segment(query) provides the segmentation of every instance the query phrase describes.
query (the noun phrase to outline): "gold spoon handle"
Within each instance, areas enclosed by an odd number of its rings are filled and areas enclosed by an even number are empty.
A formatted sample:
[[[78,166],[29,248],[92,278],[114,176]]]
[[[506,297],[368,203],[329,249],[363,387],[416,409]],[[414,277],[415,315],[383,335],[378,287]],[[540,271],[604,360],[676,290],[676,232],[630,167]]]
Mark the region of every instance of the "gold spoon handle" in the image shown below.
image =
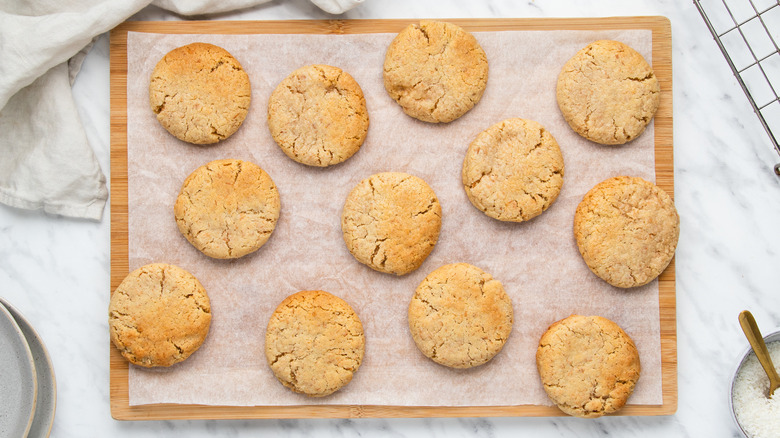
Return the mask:
[[[739,318],[740,325],[755,353],[757,358],[767,374],[770,382],[769,395],[771,396],[774,391],[780,386],[780,378],[773,364],[765,343],[753,316],[749,311],[745,310],[740,313]]]

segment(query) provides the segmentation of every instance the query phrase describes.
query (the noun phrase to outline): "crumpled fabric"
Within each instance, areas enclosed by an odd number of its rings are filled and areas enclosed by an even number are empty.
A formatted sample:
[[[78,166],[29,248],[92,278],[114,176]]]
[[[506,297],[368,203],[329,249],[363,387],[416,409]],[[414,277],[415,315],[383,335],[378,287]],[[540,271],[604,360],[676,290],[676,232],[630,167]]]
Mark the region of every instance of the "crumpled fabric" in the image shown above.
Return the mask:
[[[0,3],[0,133],[0,203],[23,209],[39,209],[54,215],[101,220],[108,196],[105,176],[89,144],[72,95],[71,85],[94,38],[108,31],[148,5],[152,4],[181,15],[198,15],[224,12],[258,5],[270,0],[6,0]],[[364,0],[310,0],[317,6],[330,14],[341,14]]]

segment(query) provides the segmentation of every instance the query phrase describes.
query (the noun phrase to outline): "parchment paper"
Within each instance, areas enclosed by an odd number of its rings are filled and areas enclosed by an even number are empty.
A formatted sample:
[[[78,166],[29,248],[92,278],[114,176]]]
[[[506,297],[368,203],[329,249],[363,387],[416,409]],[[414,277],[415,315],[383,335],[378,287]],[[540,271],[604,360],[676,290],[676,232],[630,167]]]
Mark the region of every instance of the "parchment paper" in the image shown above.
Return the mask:
[[[489,59],[489,81],[482,100],[465,116],[449,124],[427,124],[407,117],[383,89],[382,68],[385,50],[395,34],[341,35],[187,35],[128,33],[128,125],[129,261],[131,270],[152,262],[168,262],[187,269],[201,281],[210,295],[213,318],[210,332],[202,348],[184,362],[167,369],[151,370],[131,366],[129,377],[130,405],[168,402],[219,405],[358,404],[453,406],[551,404],[543,390],[534,364],[537,341],[550,324],[573,313],[604,316],[618,323],[637,342],[643,373],[629,404],[662,404],[658,282],[629,291],[612,288],[590,272],[579,255],[572,233],[573,214],[585,191],[608,177],[626,173],[655,181],[653,124],[640,138],[622,147],[599,146],[576,135],[560,115],[555,99],[556,78],[564,62],[588,43],[601,38],[618,39],[634,47],[651,62],[651,31],[645,30],[619,31],[518,31],[474,33]],[[515,324],[504,350],[487,364],[470,370],[454,370],[436,364],[419,353],[408,331],[406,311],[415,288],[427,274],[443,264],[465,261],[486,270],[503,283],[513,302]],[[325,289],[349,302],[361,318],[367,339],[364,362],[349,385],[327,398],[313,399],[288,391],[272,375],[263,354],[265,328],[272,311],[288,294],[307,289]],[[560,143],[565,163],[564,185],[558,200],[543,214],[528,223],[502,223],[486,216],[470,204],[461,185],[461,167],[466,148],[479,132],[510,116],[538,120]],[[172,208],[184,179],[200,165],[220,158],[237,158],[257,163],[270,174],[281,192],[281,217],[268,243],[254,254],[232,261],[214,260],[200,253],[178,233]],[[325,169],[312,168],[290,161],[273,141],[266,125],[267,98],[278,83],[295,68],[314,63],[330,64],[348,71],[364,89],[370,120],[368,136],[360,151],[344,163]],[[148,105],[148,81],[154,65],[168,50],[197,40],[223,46],[239,60],[251,78],[252,95],[251,109],[242,127],[230,139],[212,146],[189,145],[174,138],[159,125]],[[436,192],[444,213],[439,243],[419,270],[402,277],[378,273],[357,262],[346,250],[340,226],[341,209],[348,193],[361,179],[380,171],[402,171],[424,178]]]

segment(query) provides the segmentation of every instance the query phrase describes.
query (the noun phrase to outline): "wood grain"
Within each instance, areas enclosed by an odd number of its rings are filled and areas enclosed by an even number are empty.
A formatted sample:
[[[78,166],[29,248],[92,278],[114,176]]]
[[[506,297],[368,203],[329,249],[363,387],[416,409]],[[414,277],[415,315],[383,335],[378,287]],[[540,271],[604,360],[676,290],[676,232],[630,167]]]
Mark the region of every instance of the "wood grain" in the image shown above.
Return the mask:
[[[252,21],[126,22],[111,31],[110,42],[111,182],[111,289],[112,293],[129,272],[128,255],[127,98],[127,31],[180,34],[326,34],[393,33],[402,30],[412,20],[292,20],[288,21]],[[254,406],[249,407],[164,404],[129,406],[128,364],[112,345],[110,349],[110,400],[112,417],[120,420],[295,418],[430,417],[563,416],[562,412],[554,407],[532,405],[461,407],[346,405]],[[611,17],[606,18],[538,19],[446,19],[471,31],[648,29],[652,31],[652,64],[662,91],[660,106],[654,118],[656,179],[658,185],[674,196],[671,24],[666,17]],[[663,403],[659,405],[628,405],[616,415],[671,415],[677,411],[677,352],[675,266],[674,260],[660,277],[659,292]]]

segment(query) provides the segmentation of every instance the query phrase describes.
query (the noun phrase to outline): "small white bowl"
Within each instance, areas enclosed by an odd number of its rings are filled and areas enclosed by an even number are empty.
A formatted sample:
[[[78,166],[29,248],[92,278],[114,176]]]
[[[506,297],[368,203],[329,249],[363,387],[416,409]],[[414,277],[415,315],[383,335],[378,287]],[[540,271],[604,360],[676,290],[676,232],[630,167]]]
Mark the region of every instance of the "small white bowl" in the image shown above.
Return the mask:
[[[737,377],[742,367],[749,355],[752,351],[752,347],[748,345],[748,346],[743,353],[734,372],[733,373],[729,390],[729,407],[732,418],[737,428],[745,438],[751,438],[742,427],[737,418],[734,408],[733,401],[734,385]],[[775,329],[774,331],[764,336],[764,342],[768,344],[771,342],[780,341],[780,329]],[[779,364],[775,363],[775,367]]]

